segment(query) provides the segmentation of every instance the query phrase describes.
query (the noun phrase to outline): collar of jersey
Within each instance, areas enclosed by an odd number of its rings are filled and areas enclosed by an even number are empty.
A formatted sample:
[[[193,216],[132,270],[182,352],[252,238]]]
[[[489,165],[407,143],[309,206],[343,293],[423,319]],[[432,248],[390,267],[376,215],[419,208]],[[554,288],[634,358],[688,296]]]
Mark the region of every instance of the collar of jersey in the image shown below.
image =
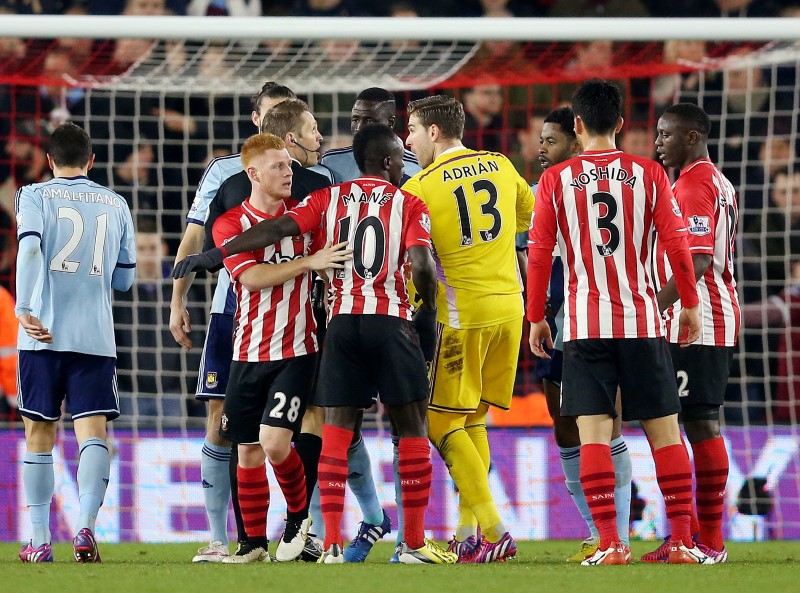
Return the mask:
[[[709,157],[703,157],[694,161],[681,172],[685,173],[692,169],[696,166],[702,164],[708,164],[713,165],[713,163]]]
[[[589,150],[582,152],[580,156],[599,156],[615,154],[621,154],[623,151],[617,148],[613,149],[595,150]]]
[[[277,214],[273,215],[261,211],[251,204],[249,196],[246,201],[242,203],[243,208],[249,211],[254,217],[264,220],[270,218],[275,218],[280,216],[288,210],[284,201],[283,203],[282,201],[283,211]]]
[[[88,176],[83,175],[79,175],[77,176],[63,177],[59,177],[56,179],[63,180],[78,180],[82,179],[89,180]]]
[[[439,160],[444,156],[453,154],[461,151],[468,150],[468,148],[462,145],[452,147],[444,151],[436,158],[434,162]]]

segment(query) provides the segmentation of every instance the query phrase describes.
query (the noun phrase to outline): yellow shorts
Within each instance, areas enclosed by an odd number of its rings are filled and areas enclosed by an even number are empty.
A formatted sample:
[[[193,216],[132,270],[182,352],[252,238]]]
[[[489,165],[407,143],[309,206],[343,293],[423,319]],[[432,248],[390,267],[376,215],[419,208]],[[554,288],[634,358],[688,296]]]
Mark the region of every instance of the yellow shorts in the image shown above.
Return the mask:
[[[437,411],[470,414],[476,411],[481,402],[506,410],[510,407],[516,373],[522,334],[522,318],[483,328],[457,329],[440,325],[441,334],[430,377],[431,393],[429,408]]]

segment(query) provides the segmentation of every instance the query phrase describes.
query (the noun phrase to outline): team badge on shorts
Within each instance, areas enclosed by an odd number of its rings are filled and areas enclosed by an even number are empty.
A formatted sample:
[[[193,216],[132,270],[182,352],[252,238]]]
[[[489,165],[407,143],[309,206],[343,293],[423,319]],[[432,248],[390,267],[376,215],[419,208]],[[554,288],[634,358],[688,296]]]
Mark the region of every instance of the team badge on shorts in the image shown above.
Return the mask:
[[[228,429],[228,419],[227,415],[223,412],[221,416],[221,430],[223,431],[227,431]]]
[[[218,383],[218,376],[217,372],[207,372],[206,381],[206,388],[213,388],[217,387]]]

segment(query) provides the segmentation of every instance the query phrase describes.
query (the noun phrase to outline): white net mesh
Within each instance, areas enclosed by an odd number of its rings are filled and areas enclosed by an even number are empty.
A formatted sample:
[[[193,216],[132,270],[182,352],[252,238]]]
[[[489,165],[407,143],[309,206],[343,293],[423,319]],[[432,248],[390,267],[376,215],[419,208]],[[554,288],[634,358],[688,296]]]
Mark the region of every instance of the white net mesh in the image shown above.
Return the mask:
[[[487,125],[468,128],[467,144],[505,151],[532,182],[538,177],[538,135],[543,114],[567,98],[577,75],[570,65],[575,50],[571,44],[492,45],[469,41],[391,40],[359,43],[334,39],[303,42],[205,42],[165,40],[145,44],[147,50],[118,75],[78,74],[54,82],[67,85],[43,99],[39,79],[5,79],[0,134],[17,143],[20,137],[20,118],[49,124],[68,113],[89,130],[97,155],[93,176],[127,198],[137,220],[140,235],[139,276],[133,291],[116,299],[122,418],[114,424],[118,453],[112,475],[117,484],[103,512],[102,539],[204,540],[205,536],[198,463],[206,408],[192,399],[214,278],[198,279],[188,296],[195,348],[187,354],[178,348],[167,329],[171,288],[168,271],[183,232],[184,220],[204,167],[212,156],[233,153],[252,132],[250,96],[268,79],[287,85],[309,102],[329,148],[350,144],[349,119],[356,92],[376,85],[396,92],[401,123],[406,102],[436,87],[446,87],[473,107],[478,94],[493,97]],[[652,42],[633,55],[629,46],[617,46],[601,73],[619,80],[625,91],[627,132],[621,140],[624,149],[634,151],[633,139],[643,130],[644,142],[638,148],[652,157],[655,122],[664,106],[679,100],[697,101],[713,119],[712,157],[738,189],[741,213],[736,266],[746,316],[724,411],[732,462],[725,530],[730,537],[800,537],[800,468],[797,461],[800,402],[800,266],[792,265],[800,252],[800,171],[797,160],[800,44],[783,42],[685,57],[665,66],[660,43]],[[581,537],[580,522],[563,491],[563,480],[548,430],[526,433],[494,431],[496,466],[512,468],[507,475],[492,474],[506,522],[522,537]],[[645,440],[632,428],[628,445],[634,454],[634,476],[645,511],[634,527],[643,538],[661,534],[666,523],[656,496]],[[429,512],[429,525],[439,537],[449,535],[453,520],[453,494],[442,468],[437,465],[434,499],[448,504]],[[392,488],[384,470],[392,457],[385,430],[368,434],[381,496],[391,508]],[[771,515],[740,513],[741,489],[749,481],[762,480],[774,495]],[[67,439],[60,439],[62,471],[59,485],[63,509],[71,508],[74,485],[67,478],[75,454]],[[529,355],[522,351],[516,394],[539,398]],[[0,531],[0,539],[21,537],[24,527],[20,495],[9,504],[16,519]],[[19,181],[32,159],[12,156],[0,163]],[[15,477],[0,489],[5,504],[17,490]],[[65,513],[60,513],[62,537],[72,537]],[[352,502],[348,501],[348,526],[359,519]],[[463,89],[471,80],[481,81],[481,94]],[[632,55],[647,56],[645,62],[627,59]],[[371,415],[367,426],[376,426],[379,418]],[[16,466],[0,469],[16,476]]]

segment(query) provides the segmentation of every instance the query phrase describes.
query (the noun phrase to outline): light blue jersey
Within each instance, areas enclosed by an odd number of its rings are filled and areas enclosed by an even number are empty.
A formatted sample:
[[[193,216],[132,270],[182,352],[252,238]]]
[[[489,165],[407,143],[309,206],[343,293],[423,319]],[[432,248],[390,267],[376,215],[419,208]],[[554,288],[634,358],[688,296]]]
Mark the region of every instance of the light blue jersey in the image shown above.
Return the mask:
[[[208,217],[210,205],[223,182],[230,177],[242,171],[241,155],[239,153],[213,159],[206,169],[196,192],[194,200],[187,216],[187,224],[195,224],[204,225]],[[235,299],[229,298],[230,277],[226,269],[222,268],[219,273],[217,283],[212,300],[211,313],[224,313],[233,314],[235,310]]]
[[[129,273],[136,263],[136,250],[132,217],[125,199],[109,189],[83,177],[58,178],[20,188],[16,199],[17,233],[21,248],[20,259],[24,262],[22,248],[33,242],[25,237],[39,237],[41,257],[37,256],[37,264],[26,264],[18,269],[18,293],[17,314],[28,312],[39,319],[54,337],[51,344],[41,343],[29,337],[20,326],[17,346],[21,350],[44,350],[67,351],[101,356],[116,357],[112,303],[112,279],[119,268]]]
[[[335,183],[342,183],[353,180],[362,176],[359,170],[354,157],[352,146],[343,148],[328,150],[319,162],[333,173],[333,179]],[[422,170],[421,169],[414,153],[409,150],[404,148],[404,181]],[[398,138],[398,143],[402,146],[402,141]]]

